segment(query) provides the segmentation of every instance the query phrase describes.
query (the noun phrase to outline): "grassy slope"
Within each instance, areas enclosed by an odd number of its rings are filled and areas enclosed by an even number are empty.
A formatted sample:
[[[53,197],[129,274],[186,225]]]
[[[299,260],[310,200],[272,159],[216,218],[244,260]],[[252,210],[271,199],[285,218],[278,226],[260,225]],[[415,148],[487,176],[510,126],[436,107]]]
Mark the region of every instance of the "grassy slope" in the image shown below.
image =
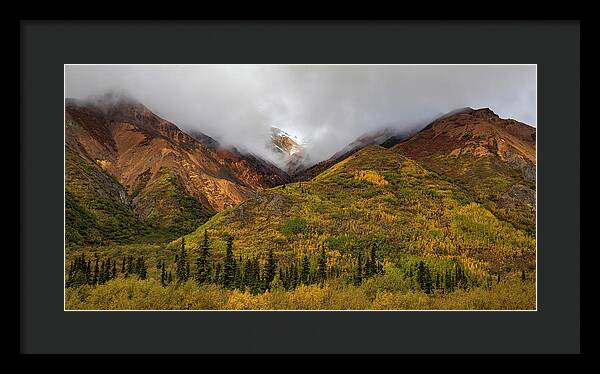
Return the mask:
[[[305,253],[313,253],[325,244],[331,261],[338,262],[351,261],[348,255],[358,249],[365,249],[370,242],[377,241],[386,256],[394,260],[407,254],[440,258],[459,258],[473,271],[503,268],[534,267],[535,253],[535,236],[498,219],[487,209],[476,203],[477,193],[457,185],[424,168],[417,163],[393,151],[377,146],[369,146],[327,170],[309,182],[294,183],[268,190],[232,209],[219,213],[193,233],[185,237],[192,250],[198,247],[205,229],[209,230],[215,248],[222,254],[225,233],[234,234],[236,249],[245,255],[264,254],[268,247],[273,247],[279,258],[298,258]]]
[[[473,198],[499,218],[530,234],[535,235],[535,229],[536,217],[534,208],[526,205],[519,205],[511,209],[504,209],[497,206],[496,202],[500,196],[516,184],[520,184],[535,190],[536,186],[535,182],[526,180],[520,171],[492,156],[479,157],[466,154],[458,157],[430,156],[419,160],[422,165],[451,182],[463,188],[473,192]],[[402,155],[402,150],[394,149]]]
[[[117,181],[98,166],[84,159],[67,147],[65,164],[66,172],[65,212],[66,224],[66,242],[67,246],[77,245],[131,242],[148,232],[148,228],[136,215],[124,189]]]
[[[115,179],[95,164],[85,159],[67,147],[66,152],[66,188],[65,195],[66,217],[66,246],[81,245],[101,245],[116,243],[149,242],[171,240],[179,236],[192,231],[205,222],[212,214],[187,193],[177,178],[168,169],[161,169],[156,177],[151,180],[144,188],[136,192],[135,200],[132,201],[124,187]],[[149,210],[141,211],[137,206],[151,206]]]
[[[209,210],[201,205],[198,201],[188,194],[187,194],[183,185],[176,175],[166,168],[161,168],[154,177],[141,191],[137,192],[134,201],[137,207],[148,207],[147,209],[137,208],[143,220],[152,226],[157,227],[176,237],[192,231],[205,222],[213,214]]]

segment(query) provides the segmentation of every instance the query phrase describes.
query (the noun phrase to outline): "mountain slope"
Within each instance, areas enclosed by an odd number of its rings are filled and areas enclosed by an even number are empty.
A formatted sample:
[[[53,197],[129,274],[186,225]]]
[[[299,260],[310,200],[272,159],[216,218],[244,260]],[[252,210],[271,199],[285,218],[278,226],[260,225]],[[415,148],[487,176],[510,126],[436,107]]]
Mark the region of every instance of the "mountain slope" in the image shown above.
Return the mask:
[[[287,173],[268,161],[250,152],[245,151],[241,151],[236,147],[224,147],[216,140],[198,131],[189,131],[190,135],[215,153],[217,160],[225,167],[233,171],[235,175],[246,183],[258,187],[256,188],[272,187],[289,182],[290,177]]]
[[[348,255],[358,250],[368,248],[369,243],[378,242],[385,256],[393,259],[408,254],[421,256],[459,259],[473,271],[483,272],[518,267],[534,267],[535,253],[535,237],[494,216],[491,212],[475,202],[474,193],[453,183],[422,167],[419,163],[391,150],[378,146],[367,146],[309,181],[294,183],[266,190],[231,209],[221,212],[191,234],[186,236],[186,241],[193,250],[199,246],[205,229],[209,230],[215,248],[222,249],[225,235],[234,234],[236,249],[246,256],[264,253],[269,248],[273,248],[281,261],[299,259],[304,253],[315,253],[324,245],[332,261],[351,261]]]
[[[394,146],[393,150],[420,162],[429,169],[475,192],[476,199],[499,217],[530,233],[535,232],[535,173],[536,167],[535,128],[513,120],[500,118],[490,110],[486,108],[477,110],[465,109],[435,121],[409,139]]]
[[[108,242],[128,242],[148,232],[148,227],[135,213],[133,202],[122,185],[98,166],[83,158],[67,146],[65,153],[65,240],[68,245],[101,244]]]
[[[67,99],[65,109],[65,146],[82,160],[100,168],[106,174],[112,176],[125,191],[139,219],[154,226],[170,229],[180,235],[183,228],[192,229],[216,212],[235,205],[261,189],[286,182],[286,175],[275,167],[253,156],[243,157],[238,153],[213,148],[184,133],[174,124],[159,117],[137,101],[123,96],[105,95],[92,103]],[[67,157],[66,161],[68,169],[73,159]],[[77,178],[67,179],[67,191],[72,180]]]
[[[305,181],[313,178],[330,167],[350,156],[361,149],[369,145],[380,145],[389,148],[406,138],[406,136],[398,133],[398,131],[389,129],[383,129],[365,134],[355,140],[329,158],[298,172],[294,177],[295,180],[300,181]]]
[[[304,146],[299,138],[295,137],[276,127],[271,127],[270,147],[276,154],[280,156],[285,165],[286,174],[292,175],[296,174],[305,167],[306,156]]]

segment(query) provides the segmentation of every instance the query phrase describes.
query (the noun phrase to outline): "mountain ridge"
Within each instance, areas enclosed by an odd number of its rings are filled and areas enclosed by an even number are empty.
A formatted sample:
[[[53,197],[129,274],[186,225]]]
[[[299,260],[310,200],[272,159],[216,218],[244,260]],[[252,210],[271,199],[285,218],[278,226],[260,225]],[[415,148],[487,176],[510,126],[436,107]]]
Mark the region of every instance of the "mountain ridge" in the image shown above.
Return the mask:
[[[189,214],[186,210],[190,208],[195,212],[190,222],[199,222],[218,211],[233,206],[259,190],[286,182],[288,177],[271,164],[254,156],[245,156],[236,151],[212,148],[209,144],[204,144],[181,130],[175,124],[158,116],[142,104],[132,99],[108,97],[95,102],[65,99],[65,148],[77,154],[87,163],[100,167],[102,171],[114,177],[132,199],[135,210],[141,221],[150,222],[160,227],[172,227],[181,226],[181,219]],[[84,175],[71,174],[67,180],[67,191]],[[86,194],[80,194],[80,203],[86,205]],[[157,190],[147,186],[163,186]],[[66,158],[66,163],[72,162],[72,158]]]
[[[216,251],[224,250],[226,236],[234,235],[236,247],[243,257],[260,255],[268,248],[274,248],[280,261],[294,262],[325,247],[329,257],[343,262],[346,255],[376,242],[383,255],[393,258],[404,255],[432,256],[438,258],[457,258],[474,272],[492,273],[503,267],[522,266],[529,271],[533,268],[535,256],[535,235],[515,227],[510,223],[497,217],[484,205],[477,203],[476,197],[467,187],[458,185],[394,150],[370,144],[308,181],[296,182],[265,190],[239,205],[212,218],[193,233],[184,237],[192,251],[199,247],[205,230],[210,233]],[[304,222],[295,235],[286,234],[285,227],[292,221]],[[170,246],[177,246],[180,241],[173,241]]]

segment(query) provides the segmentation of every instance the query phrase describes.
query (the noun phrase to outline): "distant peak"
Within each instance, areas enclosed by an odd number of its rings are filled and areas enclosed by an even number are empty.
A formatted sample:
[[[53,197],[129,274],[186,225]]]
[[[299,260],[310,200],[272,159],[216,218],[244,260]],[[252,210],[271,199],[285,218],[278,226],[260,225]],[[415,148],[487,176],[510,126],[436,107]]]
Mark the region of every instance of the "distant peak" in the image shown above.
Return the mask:
[[[440,120],[456,115],[463,114],[472,114],[475,110],[470,107],[464,107],[462,108],[458,108],[454,110],[448,112],[444,114],[441,114],[436,117],[435,116],[434,122]]]
[[[118,91],[110,91],[101,95],[94,96],[90,97],[87,101],[101,108],[109,109],[120,107],[132,107],[140,109],[146,109],[146,107],[139,101],[131,96],[127,91],[120,90]]]
[[[122,90],[113,90],[102,94],[94,95],[88,97],[84,99],[80,99],[66,98],[66,107],[84,107],[96,109],[105,114],[111,114],[125,111],[150,112],[150,110],[126,91]]]
[[[272,136],[283,136],[293,140],[298,143],[301,143],[301,140],[299,136],[293,135],[277,127],[271,126],[270,130]]]
[[[495,113],[489,108],[480,108],[482,109],[478,109],[474,110],[471,114],[475,117],[482,118],[492,118],[497,117],[499,116]]]

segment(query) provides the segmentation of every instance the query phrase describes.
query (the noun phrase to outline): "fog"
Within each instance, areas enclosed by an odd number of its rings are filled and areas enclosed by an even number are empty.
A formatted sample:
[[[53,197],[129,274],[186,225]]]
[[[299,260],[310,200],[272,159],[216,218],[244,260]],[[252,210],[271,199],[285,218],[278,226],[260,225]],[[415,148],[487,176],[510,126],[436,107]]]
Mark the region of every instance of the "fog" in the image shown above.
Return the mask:
[[[330,156],[363,134],[383,128],[392,128],[401,131],[414,131],[428,124],[432,119],[455,109],[466,107],[477,108],[488,107],[502,118],[512,118],[536,127],[536,65],[430,65],[175,65],[67,65],[65,69],[65,97],[83,99],[113,91],[126,92],[162,117],[171,121],[184,130],[198,130],[218,140],[223,144],[240,147],[274,161],[274,156],[265,145],[271,126],[275,126],[302,139],[306,144],[306,152],[312,162],[317,162]]]

